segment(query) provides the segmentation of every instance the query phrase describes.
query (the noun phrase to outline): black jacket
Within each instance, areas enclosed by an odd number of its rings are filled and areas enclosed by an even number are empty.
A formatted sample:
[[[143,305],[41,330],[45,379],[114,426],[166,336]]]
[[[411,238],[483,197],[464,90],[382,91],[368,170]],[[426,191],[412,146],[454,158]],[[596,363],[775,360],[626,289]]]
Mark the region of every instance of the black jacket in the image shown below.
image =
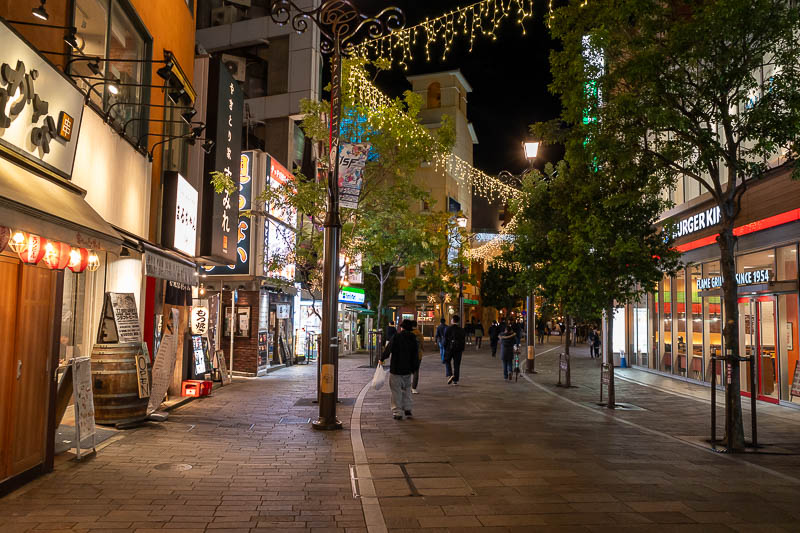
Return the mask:
[[[445,335],[445,355],[452,355],[456,353],[463,353],[466,345],[465,338],[466,340],[466,335],[465,330],[458,325],[454,324],[447,328]]]
[[[384,361],[391,356],[390,369],[390,373],[397,375],[407,375],[412,374],[418,370],[420,363],[417,339],[413,332],[402,330],[393,337],[382,354],[381,361]]]

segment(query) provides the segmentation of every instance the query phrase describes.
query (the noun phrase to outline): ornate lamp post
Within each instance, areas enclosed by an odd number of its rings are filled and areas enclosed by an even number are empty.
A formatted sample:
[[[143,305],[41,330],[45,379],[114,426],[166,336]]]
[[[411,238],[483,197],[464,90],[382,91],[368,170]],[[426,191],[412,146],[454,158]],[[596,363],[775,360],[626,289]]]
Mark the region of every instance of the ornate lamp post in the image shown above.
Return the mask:
[[[526,329],[527,349],[526,372],[536,374],[535,367],[535,294],[533,290],[526,297],[526,307],[527,311],[526,320]],[[501,171],[498,175],[498,177],[521,186],[524,176],[532,170],[534,160],[538,154],[539,142],[531,141],[522,142],[525,155],[529,166],[518,175],[515,175],[508,171]]]
[[[291,0],[276,0],[271,3],[271,19],[278,25],[289,23],[297,33],[305,33],[312,23],[321,33],[321,53],[330,55],[331,81],[330,154],[330,167],[327,191],[327,208],[324,231],[322,316],[319,392],[319,418],[313,422],[313,427],[322,430],[341,429],[342,425],[336,415],[336,386],[338,378],[338,355],[337,312],[339,285],[338,261],[341,235],[341,223],[339,210],[338,170],[342,77],[342,51],[353,44],[350,40],[360,33],[366,33],[369,38],[376,38],[402,28],[406,18],[400,8],[388,7],[373,16],[364,15],[350,0],[324,0],[318,7],[311,9],[301,9]]]

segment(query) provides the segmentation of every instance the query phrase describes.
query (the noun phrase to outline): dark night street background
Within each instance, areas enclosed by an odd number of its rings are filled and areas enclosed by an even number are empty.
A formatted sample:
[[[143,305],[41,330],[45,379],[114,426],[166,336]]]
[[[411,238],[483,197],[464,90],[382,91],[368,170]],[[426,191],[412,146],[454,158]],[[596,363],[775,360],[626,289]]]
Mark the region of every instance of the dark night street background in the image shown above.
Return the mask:
[[[399,65],[390,72],[382,73],[377,82],[382,89],[393,96],[398,96],[411,87],[404,76],[447,70],[460,69],[474,91],[468,96],[468,118],[474,125],[479,142],[474,151],[474,167],[493,175],[504,169],[516,173],[521,171],[527,166],[520,143],[528,137],[528,127],[531,123],[556,118],[559,113],[559,101],[546,89],[551,81],[549,62],[550,51],[554,44],[544,23],[547,7],[547,2],[535,2],[534,16],[525,20],[525,34],[517,23],[513,2],[511,15],[505,18],[498,29],[496,42],[484,37],[476,38],[473,51],[469,53],[469,39],[465,35],[456,38],[446,60],[441,62],[441,47],[432,49],[432,61],[426,61],[420,47],[406,72]],[[451,10],[475,3],[468,0],[397,0],[393,2],[374,0],[354,0],[366,14],[374,14],[391,4],[401,8],[406,13],[406,28],[424,21],[425,17],[437,17]],[[560,155],[558,147],[542,147],[537,166]]]

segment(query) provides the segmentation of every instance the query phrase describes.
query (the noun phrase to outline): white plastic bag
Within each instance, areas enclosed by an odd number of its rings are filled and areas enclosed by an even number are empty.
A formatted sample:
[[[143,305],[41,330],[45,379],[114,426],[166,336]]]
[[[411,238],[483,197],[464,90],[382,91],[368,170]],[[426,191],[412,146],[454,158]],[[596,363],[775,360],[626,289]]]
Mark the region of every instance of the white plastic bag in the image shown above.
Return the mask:
[[[384,385],[386,381],[386,371],[384,371],[382,364],[378,364],[374,375],[372,381],[372,385],[375,390],[380,390]]]

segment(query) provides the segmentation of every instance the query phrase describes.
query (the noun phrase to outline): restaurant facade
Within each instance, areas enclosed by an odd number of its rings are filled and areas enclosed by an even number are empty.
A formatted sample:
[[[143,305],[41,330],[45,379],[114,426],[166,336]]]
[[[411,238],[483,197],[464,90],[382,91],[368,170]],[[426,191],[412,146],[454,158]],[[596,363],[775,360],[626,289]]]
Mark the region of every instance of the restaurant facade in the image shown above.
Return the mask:
[[[800,183],[791,179],[791,163],[777,157],[763,177],[751,183],[742,198],[741,209],[735,221],[736,246],[735,250],[738,296],[740,356],[755,356],[753,391],[750,385],[750,365],[741,362],[742,394],[748,396],[754,392],[759,400],[790,405],[800,405],[800,376],[798,366],[798,249],[800,239]],[[723,304],[719,248],[716,240],[720,220],[719,209],[708,196],[697,194],[664,215],[663,219],[677,223],[676,249],[680,251],[683,265],[673,276],[664,276],[655,289],[635,304],[617,310],[614,321],[614,353],[622,352],[629,365],[681,379],[710,384],[714,373],[718,384],[725,383],[725,370],[720,362],[714,363],[711,358],[726,353],[722,330],[726,319]]]

